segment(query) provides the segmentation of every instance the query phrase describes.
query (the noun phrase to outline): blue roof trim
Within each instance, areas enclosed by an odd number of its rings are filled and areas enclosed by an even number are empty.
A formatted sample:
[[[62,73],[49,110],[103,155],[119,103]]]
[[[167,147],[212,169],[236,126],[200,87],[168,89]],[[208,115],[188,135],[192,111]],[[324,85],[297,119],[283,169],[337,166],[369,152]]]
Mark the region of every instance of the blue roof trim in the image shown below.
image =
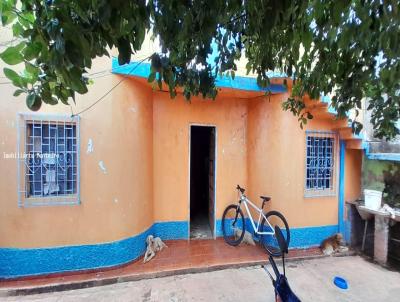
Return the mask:
[[[321,95],[321,102],[328,104],[328,112],[332,114],[337,115],[338,113],[336,109],[331,106],[331,98],[327,95]],[[348,117],[348,114],[345,115]]]
[[[400,162],[400,154],[394,153],[371,153],[367,154],[367,156],[368,159],[381,160],[392,161],[396,161]]]
[[[279,84],[270,84],[267,88],[263,88],[259,87],[255,78],[247,77],[237,76],[233,79],[227,76],[223,76],[216,79],[216,86],[220,88],[228,88],[240,90],[251,91],[269,92],[273,94],[286,93],[287,89],[285,85]],[[119,65],[117,59],[113,57],[112,62],[112,73],[117,74],[128,75],[140,77],[144,78],[148,78],[150,71],[150,63],[146,63],[132,62],[128,64],[123,65]]]
[[[393,161],[400,162],[400,154],[398,153],[370,153],[369,150],[369,143],[363,140],[362,147],[365,151],[365,154],[368,159],[373,160],[378,160]]]
[[[146,63],[144,62],[139,64],[139,62],[132,62],[129,64],[119,65],[118,61],[116,58],[112,58],[112,73],[117,74],[129,75],[147,78],[150,73],[150,63]],[[139,65],[136,67],[134,66]]]
[[[216,83],[217,87],[224,88],[229,88],[241,90],[254,91],[267,92],[271,92],[272,94],[283,93],[287,92],[287,88],[283,85],[279,84],[271,84],[265,88],[261,88],[257,83],[256,79],[249,77],[235,76],[234,80],[233,78],[227,76],[223,76],[216,79]]]

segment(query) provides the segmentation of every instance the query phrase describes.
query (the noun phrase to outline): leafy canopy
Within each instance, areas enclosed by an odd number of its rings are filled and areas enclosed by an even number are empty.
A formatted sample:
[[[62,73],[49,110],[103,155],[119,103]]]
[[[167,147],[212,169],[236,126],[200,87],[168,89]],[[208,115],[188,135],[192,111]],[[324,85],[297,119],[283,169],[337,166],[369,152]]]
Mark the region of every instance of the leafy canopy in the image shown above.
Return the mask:
[[[0,56],[8,65],[25,64],[25,71],[19,74],[5,67],[4,73],[17,88],[15,95],[26,93],[28,108],[38,110],[43,102],[53,104],[60,102],[65,104],[78,93],[83,94],[87,92],[88,79],[85,75],[95,57],[107,55],[110,48],[117,47],[119,54],[118,59],[120,64],[130,63],[131,55],[141,48],[146,32],[151,29],[160,42],[161,51],[151,56],[152,71],[148,80],[167,84],[172,98],[176,96],[176,87],[182,87],[184,96],[188,99],[195,94],[214,99],[217,93],[215,82],[216,75],[227,74],[233,77],[237,68],[236,61],[244,55],[247,60],[247,70],[257,74],[258,84],[265,87],[269,84],[268,71],[281,71],[294,79],[293,94],[283,105],[284,109],[292,111],[303,124],[312,117],[306,110],[302,98],[306,93],[316,100],[322,94],[333,93],[332,105],[342,117],[351,109],[360,110],[362,99],[368,97],[375,134],[379,137],[393,138],[399,131],[394,124],[400,117],[400,83],[399,47],[400,31],[399,1],[381,0],[359,1],[342,0],[308,1],[292,0],[215,0],[211,1],[185,0],[112,0],[43,0],[2,0],[0,4],[1,24],[12,26],[13,35],[22,41],[17,45],[7,48]],[[214,63],[207,60],[212,52],[212,43],[219,49]],[[353,121],[354,130],[360,130],[362,125]]]

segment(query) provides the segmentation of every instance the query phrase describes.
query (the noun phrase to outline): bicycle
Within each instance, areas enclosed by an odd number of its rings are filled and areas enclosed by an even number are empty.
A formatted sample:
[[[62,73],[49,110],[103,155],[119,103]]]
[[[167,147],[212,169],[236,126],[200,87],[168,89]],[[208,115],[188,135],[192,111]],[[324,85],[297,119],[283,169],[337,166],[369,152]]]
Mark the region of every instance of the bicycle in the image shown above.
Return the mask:
[[[300,302],[300,300],[292,290],[290,286],[286,276],[285,263],[285,256],[288,252],[288,246],[286,241],[283,236],[283,234],[279,226],[275,226],[275,232],[276,236],[282,256],[282,260],[283,274],[281,274],[278,268],[274,259],[270,254],[269,261],[271,265],[276,277],[274,278],[265,265],[263,268],[269,276],[272,282],[275,292],[275,301],[280,302]]]
[[[262,205],[260,209],[244,195],[245,189],[237,185],[236,189],[237,189],[240,196],[238,203],[229,205],[225,210],[222,217],[222,231],[225,242],[233,246],[239,245],[243,239],[245,233],[246,223],[252,227],[255,235],[259,237],[259,241],[267,251],[269,255],[277,257],[281,256],[281,250],[275,234],[275,226],[277,226],[284,230],[283,233],[288,246],[290,241],[290,232],[288,224],[284,216],[279,211],[270,211],[264,214],[263,209],[265,205],[272,198],[265,196],[259,196],[262,200]],[[248,203],[258,214],[257,227],[249,209]],[[246,221],[240,206],[244,204],[249,219]]]

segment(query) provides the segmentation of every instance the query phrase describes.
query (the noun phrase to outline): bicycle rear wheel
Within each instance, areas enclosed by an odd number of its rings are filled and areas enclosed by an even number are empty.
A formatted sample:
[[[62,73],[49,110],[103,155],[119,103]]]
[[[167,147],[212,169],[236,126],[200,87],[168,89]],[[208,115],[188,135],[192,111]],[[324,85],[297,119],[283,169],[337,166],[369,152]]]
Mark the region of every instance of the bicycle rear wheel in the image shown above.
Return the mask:
[[[244,236],[245,230],[245,221],[244,216],[242,211],[238,205],[232,205],[234,204],[228,206],[225,210],[223,214],[222,221],[222,229],[223,235],[225,242],[230,245],[235,246],[239,245],[242,240]]]
[[[263,219],[260,227],[260,231],[265,232],[274,232],[275,226],[279,226],[286,241],[288,246],[290,242],[290,230],[287,222],[284,216],[280,212],[276,211],[271,211],[265,214],[269,224]],[[277,239],[275,235],[260,235],[260,241],[263,246],[266,250],[268,254],[274,257],[278,257],[281,256],[281,251]]]

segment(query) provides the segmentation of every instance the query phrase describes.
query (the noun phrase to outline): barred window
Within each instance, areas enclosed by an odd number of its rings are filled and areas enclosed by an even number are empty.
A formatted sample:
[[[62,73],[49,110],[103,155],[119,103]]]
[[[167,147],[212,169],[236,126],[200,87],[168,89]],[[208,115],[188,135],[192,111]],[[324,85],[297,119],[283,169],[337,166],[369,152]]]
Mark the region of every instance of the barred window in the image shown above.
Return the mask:
[[[335,195],[336,190],[335,167],[335,133],[327,131],[306,131],[306,159],[305,196],[328,196]]]
[[[45,118],[41,115],[22,115],[22,124],[19,128],[20,133],[24,139],[19,138],[19,182],[19,202],[20,206],[62,204],[75,204],[79,202],[79,127],[77,118],[61,117],[61,116]]]

